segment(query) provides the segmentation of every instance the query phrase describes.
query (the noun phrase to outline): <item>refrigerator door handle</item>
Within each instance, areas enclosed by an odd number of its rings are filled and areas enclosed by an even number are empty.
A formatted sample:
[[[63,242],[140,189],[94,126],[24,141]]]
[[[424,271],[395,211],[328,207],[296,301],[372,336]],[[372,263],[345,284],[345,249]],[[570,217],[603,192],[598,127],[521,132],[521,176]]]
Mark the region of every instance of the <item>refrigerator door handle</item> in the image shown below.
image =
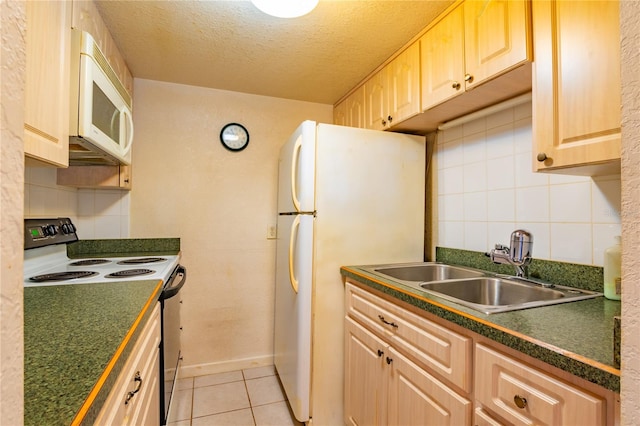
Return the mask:
[[[297,197],[297,174],[298,162],[302,145],[302,138],[303,137],[299,136],[296,141],[293,148],[293,153],[291,165],[291,192],[293,204],[296,211],[300,211],[300,202]]]
[[[293,222],[290,235],[289,250],[289,257],[288,261],[289,267],[289,274],[290,284],[293,290],[297,294],[298,292],[298,281],[295,276],[294,269],[294,244],[297,238],[297,235],[300,223],[300,216],[296,216]]]

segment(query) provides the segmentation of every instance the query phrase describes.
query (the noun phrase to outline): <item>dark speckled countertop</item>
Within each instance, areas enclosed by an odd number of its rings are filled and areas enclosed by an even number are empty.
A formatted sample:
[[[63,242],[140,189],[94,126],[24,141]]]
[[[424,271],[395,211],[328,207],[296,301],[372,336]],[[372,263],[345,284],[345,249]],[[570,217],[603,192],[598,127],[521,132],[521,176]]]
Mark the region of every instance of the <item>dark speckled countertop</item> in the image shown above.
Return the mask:
[[[34,287],[24,288],[24,336],[25,340],[24,381],[25,425],[66,425],[70,424],[100,378],[126,336],[130,333],[139,316],[143,325],[155,305],[154,301],[158,299],[161,282],[156,280]],[[113,381],[124,364],[123,360],[111,373]],[[126,355],[130,351],[136,339],[132,338],[127,345]],[[107,398],[108,390],[102,393],[102,402]],[[96,405],[98,412],[102,403]]]
[[[139,280],[102,283],[30,287],[24,288],[24,395],[24,425],[68,425],[75,421],[81,424],[92,424],[103,404],[137,339],[138,335],[157,302],[162,284],[160,280]],[[180,253],[180,242],[178,238],[166,239],[89,240],[67,245],[68,257],[94,257],[106,254],[120,256],[175,254]],[[76,416],[81,408],[87,412],[82,416]]]
[[[373,288],[519,351],[615,392],[620,392],[620,370],[614,367],[614,316],[620,315],[620,302],[611,301],[601,297],[587,300],[517,311],[486,315],[474,310],[417,290],[398,282],[375,276],[358,266],[341,267],[342,275]]]

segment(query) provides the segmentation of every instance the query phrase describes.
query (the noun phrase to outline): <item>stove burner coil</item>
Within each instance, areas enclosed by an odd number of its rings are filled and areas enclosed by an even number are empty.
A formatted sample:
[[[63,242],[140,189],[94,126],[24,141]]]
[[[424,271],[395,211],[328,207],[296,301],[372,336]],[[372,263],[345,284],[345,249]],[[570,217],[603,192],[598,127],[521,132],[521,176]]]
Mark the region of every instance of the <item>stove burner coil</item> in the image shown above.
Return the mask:
[[[137,276],[146,275],[154,273],[155,271],[148,269],[129,269],[127,270],[123,270],[111,273],[105,276],[105,278],[119,278]]]
[[[107,263],[111,263],[111,261],[107,259],[83,259],[85,260],[81,260],[75,261],[69,264],[71,266],[87,266],[98,265]]]
[[[77,271],[75,272],[64,272],[44,274],[35,276],[29,278],[29,281],[38,282],[63,281],[84,278],[93,276],[98,275],[98,272],[88,271]]]
[[[158,257],[146,257],[142,258],[139,258],[123,260],[116,263],[122,265],[133,265],[138,264],[155,263],[162,262],[167,260],[166,258]]]

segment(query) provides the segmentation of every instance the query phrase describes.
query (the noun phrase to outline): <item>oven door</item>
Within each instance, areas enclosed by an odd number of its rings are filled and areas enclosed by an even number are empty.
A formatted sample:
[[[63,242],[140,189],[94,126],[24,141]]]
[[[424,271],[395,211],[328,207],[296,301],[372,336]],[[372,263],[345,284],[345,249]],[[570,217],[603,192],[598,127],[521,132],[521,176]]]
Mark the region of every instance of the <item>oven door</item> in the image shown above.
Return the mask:
[[[165,285],[161,294],[160,299],[162,310],[162,314],[161,329],[162,329],[160,373],[162,380],[160,381],[161,391],[161,417],[163,426],[168,423],[171,403],[174,392],[181,360],[180,335],[182,329],[180,319],[181,296],[180,291],[186,281],[186,269],[183,265],[178,265]]]

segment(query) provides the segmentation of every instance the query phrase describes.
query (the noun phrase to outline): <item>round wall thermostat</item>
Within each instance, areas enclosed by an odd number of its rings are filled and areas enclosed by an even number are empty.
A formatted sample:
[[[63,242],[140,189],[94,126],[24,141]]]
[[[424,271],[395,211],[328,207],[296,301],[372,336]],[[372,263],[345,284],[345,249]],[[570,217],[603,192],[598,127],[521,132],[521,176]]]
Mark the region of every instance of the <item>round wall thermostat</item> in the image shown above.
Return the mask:
[[[249,142],[249,134],[247,130],[243,125],[236,123],[228,123],[222,129],[220,135],[221,142],[225,148],[231,151],[240,151],[246,148]]]

